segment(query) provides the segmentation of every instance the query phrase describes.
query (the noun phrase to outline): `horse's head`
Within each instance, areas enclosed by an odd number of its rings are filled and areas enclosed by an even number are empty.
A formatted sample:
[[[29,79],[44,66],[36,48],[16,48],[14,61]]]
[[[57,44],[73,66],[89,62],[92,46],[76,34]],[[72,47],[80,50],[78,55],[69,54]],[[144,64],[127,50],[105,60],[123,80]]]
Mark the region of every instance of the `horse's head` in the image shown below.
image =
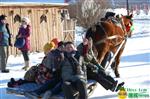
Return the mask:
[[[133,24],[132,17],[134,16],[131,14],[129,15],[123,16],[122,14],[122,19],[125,26],[127,32],[130,32],[130,29]]]

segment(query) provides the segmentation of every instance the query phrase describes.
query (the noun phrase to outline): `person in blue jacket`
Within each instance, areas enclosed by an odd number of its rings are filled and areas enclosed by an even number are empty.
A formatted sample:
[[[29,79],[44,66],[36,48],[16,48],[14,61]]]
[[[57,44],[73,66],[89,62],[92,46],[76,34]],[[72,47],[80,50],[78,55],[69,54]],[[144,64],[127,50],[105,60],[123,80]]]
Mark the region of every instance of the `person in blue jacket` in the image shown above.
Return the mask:
[[[11,35],[8,27],[8,23],[6,23],[6,16],[5,15],[1,15],[0,18],[0,69],[2,73],[8,73],[9,71],[10,70],[6,69],[6,67],[8,56],[8,47],[9,45],[12,46],[11,42],[10,38],[11,40]]]

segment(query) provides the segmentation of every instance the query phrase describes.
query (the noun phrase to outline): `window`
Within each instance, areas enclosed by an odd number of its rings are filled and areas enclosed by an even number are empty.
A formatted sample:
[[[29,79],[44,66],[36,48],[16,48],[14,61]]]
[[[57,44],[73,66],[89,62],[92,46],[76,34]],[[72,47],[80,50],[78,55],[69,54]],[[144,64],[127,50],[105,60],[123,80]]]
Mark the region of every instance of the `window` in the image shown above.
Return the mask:
[[[16,21],[21,22],[21,18],[20,15],[16,14],[18,15],[15,15],[14,19],[14,23],[18,22]]]
[[[47,17],[44,13],[40,18],[40,23],[45,22],[47,22]]]

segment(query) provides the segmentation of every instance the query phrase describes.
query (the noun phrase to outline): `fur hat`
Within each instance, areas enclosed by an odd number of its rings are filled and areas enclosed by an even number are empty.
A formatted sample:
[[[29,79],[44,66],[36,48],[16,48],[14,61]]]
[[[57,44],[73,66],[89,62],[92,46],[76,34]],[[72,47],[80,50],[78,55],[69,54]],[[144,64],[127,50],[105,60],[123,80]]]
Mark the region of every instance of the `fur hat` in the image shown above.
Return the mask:
[[[28,17],[24,17],[23,16],[22,21],[25,21],[28,25],[30,22],[30,21]]]

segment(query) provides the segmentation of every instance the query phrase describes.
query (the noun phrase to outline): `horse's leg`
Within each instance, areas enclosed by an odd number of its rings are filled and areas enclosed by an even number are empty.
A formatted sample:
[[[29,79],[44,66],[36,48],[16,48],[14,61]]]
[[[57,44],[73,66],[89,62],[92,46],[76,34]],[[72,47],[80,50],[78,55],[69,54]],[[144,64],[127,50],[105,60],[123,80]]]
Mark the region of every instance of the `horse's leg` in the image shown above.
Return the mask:
[[[105,67],[108,61],[109,63],[111,59],[111,52],[107,52],[101,64],[101,65]]]
[[[109,47],[107,43],[105,43],[101,44],[101,45],[97,47],[98,54],[97,58],[99,63],[102,64],[102,62],[105,56],[108,51]],[[102,66],[104,67],[103,64]]]
[[[115,63],[114,72],[116,77],[119,78],[120,76],[118,69],[119,69],[120,59],[122,54],[124,50],[125,44],[124,44],[117,55],[115,59]]]
[[[130,30],[128,33],[128,34],[129,39],[132,35],[132,32]]]

